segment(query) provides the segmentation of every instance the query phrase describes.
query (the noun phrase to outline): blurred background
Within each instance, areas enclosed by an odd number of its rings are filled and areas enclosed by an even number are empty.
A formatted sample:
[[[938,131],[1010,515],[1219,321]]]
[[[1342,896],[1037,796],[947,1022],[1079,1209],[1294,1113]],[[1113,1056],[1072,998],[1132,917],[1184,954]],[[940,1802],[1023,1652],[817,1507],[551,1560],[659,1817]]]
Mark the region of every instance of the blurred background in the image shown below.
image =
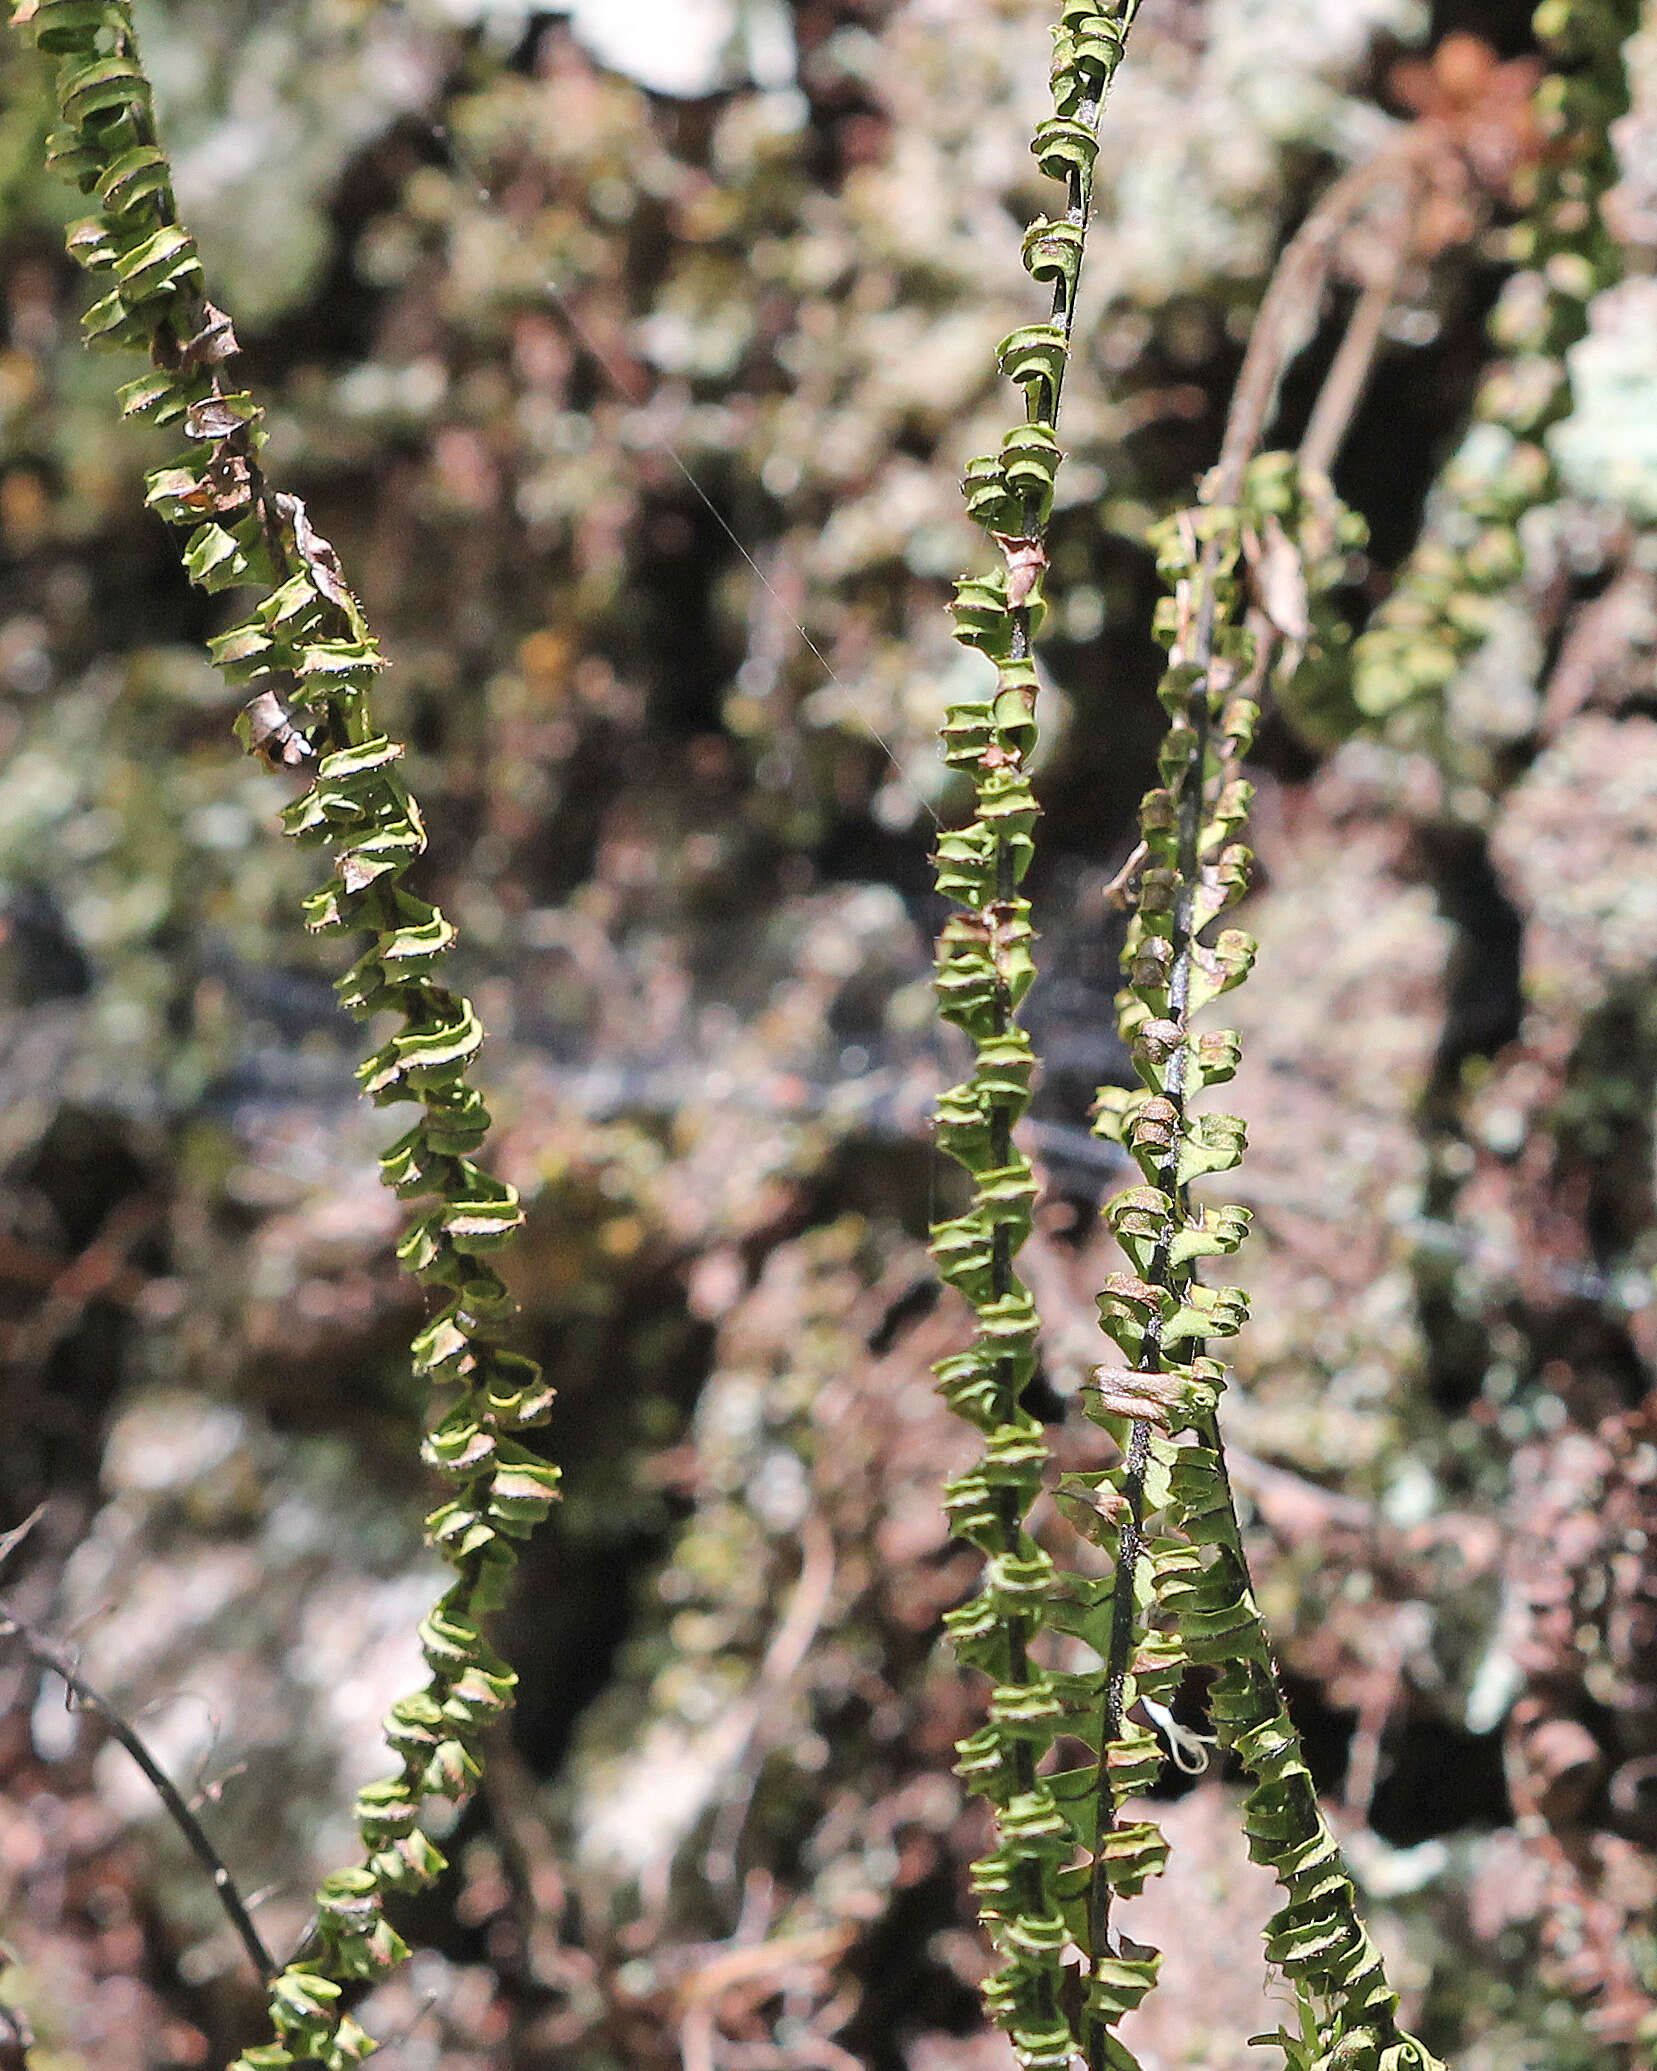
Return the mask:
[[[409,1911],[423,1953],[367,2007],[388,2071],[999,2071],[964,1869],[984,1835],[947,1766],[976,1709],[938,1638],[972,1571],[943,1535],[938,1484],[971,1447],[929,1389],[965,1313],[933,1280],[923,1234],[959,1187],[929,1148],[928,1105],[961,1064],[931,1016],[931,831],[957,807],[933,753],[942,706],[981,665],[949,640],[949,580],[983,560],[957,482],[1010,416],[993,345],[1036,312],[1017,233],[1049,200],[1026,141],[1048,104],[1046,0],[141,0],[138,12],[186,213],[272,415],[271,467],[337,546],[393,661],[381,691],[434,835],[425,880],[462,929],[463,974],[492,1033],[483,1072],[529,1225],[507,1268],[561,1397],[546,1439],[568,1497],[528,1552],[503,1632],[523,1697],[437,1891]],[[1267,727],[1258,754],[1261,963],[1238,1000],[1255,1308],[1228,1411],[1235,1475],[1297,1716],[1422,2035],[1467,2071],[1621,2071],[1650,2060],[1657,1886],[1657,556],[1657,37],[1636,38],[1617,212],[1630,278],[1597,302],[1557,450],[1565,492],[1526,520],[1529,567],[1446,706],[1458,796],[1428,752]],[[202,656],[223,604],[189,591],[141,486],[166,447],[114,419],[125,363],[84,355],[62,229],[81,204],[37,170],[47,113],[37,59],[0,43],[0,1526],[46,1507],[3,1579],[14,1608],[67,1641],[191,1794],[279,1951],[299,1935],[315,1878],[348,1856],[350,1793],[384,1766],[376,1721],[418,1673],[412,1625],[434,1592],[405,1347],[419,1317],[373,1157],[401,1122],[358,1106],[331,956],[295,920],[314,863],[275,838],[282,783],[235,752],[231,698]],[[1090,1300],[1112,1263],[1095,1218],[1116,1154],[1086,1132],[1095,1087],[1126,1075],[1111,1023],[1122,915],[1109,899],[1159,733],[1147,523],[1190,498],[1275,255],[1322,187],[1410,116],[1395,67],[1460,31],[1528,86],[1529,9],[1495,0],[1147,0],[1108,118],[1052,550],[1033,1025],[1047,1067],[1028,1136],[1047,1188],[1027,1264],[1048,1321],[1035,1402],[1068,1462],[1091,1457],[1072,1398],[1101,1347]],[[127,1757],[14,1649],[0,1651],[0,1993],[35,2041],[0,2040],[7,2071],[148,2071],[216,2064],[258,2033],[259,1996],[206,1884]],[[1503,269],[1493,200],[1411,281],[1337,477],[1373,535],[1346,598],[1358,618],[1387,590],[1466,418]],[[1243,1859],[1231,1777],[1170,1781],[1174,1872],[1134,1908],[1133,1933],[1168,1947],[1167,1982],[1133,2035],[1148,2071],[1235,2071],[1291,2008],[1258,1959],[1271,1888]],[[1295,434],[1352,304],[1341,288],[1282,401]]]

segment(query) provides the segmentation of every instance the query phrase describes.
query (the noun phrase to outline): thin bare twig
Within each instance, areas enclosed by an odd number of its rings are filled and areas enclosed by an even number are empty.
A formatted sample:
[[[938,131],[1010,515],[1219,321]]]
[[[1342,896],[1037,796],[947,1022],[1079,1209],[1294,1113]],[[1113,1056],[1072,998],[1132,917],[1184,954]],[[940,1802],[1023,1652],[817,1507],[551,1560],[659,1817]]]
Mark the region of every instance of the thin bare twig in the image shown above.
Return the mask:
[[[46,1505],[42,1502],[19,1525],[0,1535],[0,1567],[4,1566],[10,1558],[26,1541],[38,1525],[45,1514]]]
[[[208,1872],[223,1909],[262,1982],[269,1984],[281,1969],[266,1948],[231,1875],[187,1801],[153,1757],[140,1736],[110,1702],[80,1676],[66,1650],[33,1627],[6,1603],[0,1600],[0,1637],[14,1637],[33,1661],[59,1676],[81,1706],[98,1716],[147,1777],[193,1853]]]
[[[1397,298],[1400,281],[1412,250],[1415,219],[1424,183],[1420,163],[1408,158],[1397,194],[1384,222],[1382,258],[1360,297],[1320,391],[1297,456],[1304,472],[1328,475],[1368,383],[1387,318]]]
[[[1231,404],[1213,489],[1203,500],[1223,507],[1236,502],[1246,469],[1267,428],[1284,373],[1312,336],[1341,235],[1388,184],[1405,185],[1412,199],[1418,189],[1420,144],[1410,132],[1392,146],[1348,171],[1326,193],[1284,250],[1258,311]]]
[[[741,1839],[759,1777],[760,1760],[767,1727],[807,1657],[832,1601],[837,1562],[832,1534],[816,1510],[808,1511],[801,1528],[801,1571],[786,1614],[771,1639],[748,1700],[733,1717],[740,1722],[729,1759],[727,1789],[706,1854],[706,1873],[713,1884],[728,1887],[734,1882]]]
[[[1544,742],[1552,741],[1568,721],[1593,700],[1627,654],[1643,621],[1649,620],[1657,590],[1649,573],[1637,566],[1624,566],[1604,591],[1580,610],[1566,635],[1545,691],[1536,731]]]
[[[136,1305],[151,1277],[132,1265],[131,1252],[154,1227],[159,1212],[155,1195],[146,1192],[129,1197],[110,1211],[97,1235],[73,1258],[66,1261],[13,1244],[7,1251],[7,1266],[22,1278],[21,1266],[30,1264],[29,1278],[43,1287],[44,1297],[37,1308],[5,1333],[4,1354],[7,1364],[24,1376],[42,1370],[54,1350],[76,1329],[92,1303],[102,1300],[126,1309]]]

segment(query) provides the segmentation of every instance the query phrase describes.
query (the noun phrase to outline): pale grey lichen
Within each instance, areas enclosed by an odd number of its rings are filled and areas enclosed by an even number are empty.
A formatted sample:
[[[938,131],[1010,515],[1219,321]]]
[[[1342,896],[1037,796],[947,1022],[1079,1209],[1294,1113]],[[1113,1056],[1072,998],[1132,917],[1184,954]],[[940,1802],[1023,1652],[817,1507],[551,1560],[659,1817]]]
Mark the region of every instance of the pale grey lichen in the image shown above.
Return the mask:
[[[1565,484],[1579,497],[1619,506],[1637,525],[1657,520],[1657,280],[1635,276],[1607,290],[1592,305],[1588,335],[1567,354],[1576,400],[1574,412],[1551,431],[1548,442]]]

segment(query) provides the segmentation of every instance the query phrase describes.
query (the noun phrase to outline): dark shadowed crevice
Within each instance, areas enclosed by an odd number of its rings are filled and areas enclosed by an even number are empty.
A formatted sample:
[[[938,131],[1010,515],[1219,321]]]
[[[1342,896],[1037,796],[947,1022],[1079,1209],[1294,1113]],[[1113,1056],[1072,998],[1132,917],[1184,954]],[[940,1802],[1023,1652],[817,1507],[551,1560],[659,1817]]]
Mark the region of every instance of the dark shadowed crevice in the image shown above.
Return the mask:
[[[1472,1058],[1491,1057],[1518,1035],[1523,1012],[1521,961],[1524,921],[1497,876],[1483,832],[1466,826],[1443,822],[1418,824],[1414,834],[1421,871],[1436,893],[1440,912],[1453,931],[1445,978],[1445,1019],[1434,1063],[1434,1085],[1447,1091],[1457,1083],[1462,1065]]]

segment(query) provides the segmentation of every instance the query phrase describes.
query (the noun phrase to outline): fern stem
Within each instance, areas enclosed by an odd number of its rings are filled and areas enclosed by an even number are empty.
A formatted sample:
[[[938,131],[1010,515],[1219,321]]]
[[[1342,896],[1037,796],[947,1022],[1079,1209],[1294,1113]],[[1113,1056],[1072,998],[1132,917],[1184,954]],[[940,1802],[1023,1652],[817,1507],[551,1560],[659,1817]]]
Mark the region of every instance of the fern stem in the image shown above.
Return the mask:
[[[237,349],[231,322],[207,300],[197,247],[174,210],[170,169],[158,143],[128,0],[11,0],[12,19],[56,65],[61,124],[49,140],[48,159],[97,201],[96,212],[69,230],[69,249],[108,289],[82,321],[91,344],[148,350],[152,370],[122,390],[124,414],[179,426],[189,449],[182,464],[149,475],[147,503],[171,524],[191,528],[182,555],[191,580],[210,591],[252,587],[262,594],[252,611],[210,645],[226,678],[252,692],[237,726],[245,744],[275,768],[314,769],[314,782],[282,812],[289,835],[329,852],[333,873],[305,903],[312,930],[368,934],[365,951],[337,986],[343,1007],[360,1021],[391,1013],[400,1024],[357,1074],[375,1104],[417,1103],[421,1118],[381,1159],[383,1180],[401,1197],[431,1201],[398,1246],[401,1264],[443,1304],[414,1342],[414,1368],[430,1384],[459,1391],[421,1448],[452,1492],[426,1523],[455,1580],[419,1627],[429,1677],[423,1689],[395,1704],[385,1727],[400,1766],[357,1798],[363,1861],[324,1880],[303,1946],[271,1981],[269,2008],[276,2039],[244,2053],[238,2071],[344,2070],[376,2046],[343,2004],[351,1985],[385,1975],[408,1951],[385,1915],[388,1897],[429,1885],[446,1865],[419,1825],[423,1798],[464,1799],[478,1778],[485,1730],[508,1708],[516,1678],[485,1638],[481,1622],[499,1605],[519,1541],[550,1508],[558,1474],[516,1436],[545,1417],[551,1396],[535,1363],[505,1348],[515,1306],[488,1260],[522,1221],[516,1194],[475,1162],[491,1119],[468,1074],[484,1034],[469,1002],[441,982],[454,931],[437,908],[404,889],[403,878],[426,841],[418,809],[395,769],[403,751],[376,727],[370,690],[383,661],[331,546],[317,535],[299,498],[272,489],[262,468],[264,416],[254,398],[228,384]]]
[[[1525,565],[1519,527],[1525,512],[1553,498],[1559,485],[1545,436],[1573,407],[1567,351],[1585,335],[1593,297],[1620,278],[1625,260],[1601,206],[1619,171],[1609,128],[1630,104],[1624,46],[1640,24],[1641,0],[1542,0],[1533,17],[1538,38],[1568,67],[1549,74],[1538,91],[1535,110],[1546,147],[1537,161],[1535,194],[1510,243],[1521,269],[1509,279],[1490,321],[1490,335],[1504,355],[1483,376],[1473,406],[1475,430],[1448,464],[1434,493],[1425,533],[1352,653],[1351,694],[1361,718],[1370,722],[1424,720],[1485,637],[1493,597],[1517,580]]]
[[[1035,1364],[1036,1310],[1014,1267],[1035,1200],[1034,1172],[1012,1135],[1028,1100],[1033,1057],[1017,1013],[1033,973],[1028,904],[1019,896],[1037,811],[1029,780],[1037,682],[1031,648],[1041,617],[1047,529],[1059,456],[1056,430],[1074,322],[1101,115],[1139,0],[1065,0],[1054,38],[1053,116],[1040,125],[1033,148],[1042,170],[1065,185],[1064,211],[1033,223],[1023,243],[1027,270],[1053,287],[1050,319],[1015,330],[999,347],[998,365],[1025,393],[1024,421],[1006,435],[1000,453],[969,463],[965,482],[969,511],[1003,550],[1003,568],[958,586],[956,636],[996,663],[996,688],[988,698],[951,707],[944,726],[945,760],[972,778],[976,806],[971,824],[941,835],[937,857],[939,889],[962,909],[943,929],[937,962],[941,1011],[970,1035],[978,1054],[973,1076],[939,1103],[938,1142],[974,1176],[972,1209],[933,1230],[939,1273],[964,1293],[976,1313],[973,1345],[938,1368],[944,1398],[985,1437],[984,1458],[945,1489],[952,1527],[987,1556],[982,1589],[949,1618],[959,1657],[993,1678],[989,1723],[960,1746],[960,1774],[996,1808],[997,1846],[973,1872],[982,1910],[1004,1963],[986,1988],[986,2003],[1030,2071],[1066,2071],[1077,2041],[1062,1989],[1068,1932],[1058,1875],[1077,1844],[1072,1824],[1038,1770],[1065,1714],[1061,1690],[1032,1651],[1050,1616],[1059,1577],[1025,1526],[1048,1457],[1040,1426],[1019,1401]]]
[[[1234,1033],[1196,1034],[1192,1015],[1247,975],[1254,945],[1234,929],[1205,946],[1204,931],[1246,888],[1249,858],[1239,842],[1250,791],[1237,772],[1258,716],[1258,692],[1272,665],[1278,636],[1259,608],[1244,614],[1241,573],[1246,541],[1274,523],[1287,541],[1302,531],[1307,494],[1288,456],[1270,455],[1245,468],[1246,450],[1236,447],[1231,475],[1216,469],[1201,505],[1160,529],[1161,560],[1175,592],[1159,621],[1171,650],[1161,695],[1173,721],[1160,758],[1165,785],[1147,795],[1143,824],[1152,863],[1128,945],[1123,1024],[1143,1083],[1102,1103],[1101,1122],[1131,1149],[1149,1182],[1112,1202],[1109,1217],[1136,1270],[1112,1275],[1099,1302],[1106,1329],[1133,1361],[1127,1369],[1102,1369],[1091,1413],[1116,1434],[1165,1518],[1162,1535],[1147,1547],[1159,1602],[1191,1664],[1216,1671],[1209,1702],[1216,1733],[1255,1778],[1244,1813],[1251,1854],[1276,1870],[1287,1897],[1267,1929],[1267,1955],[1311,1995],[1320,2019],[1315,2071],[1404,2071],[1433,2061],[1398,2025],[1398,2008],[1324,1817],[1279,1690],[1269,1641],[1252,1592],[1215,1412],[1224,1372],[1206,1353],[1207,1341],[1236,1334],[1247,1312],[1240,1290],[1204,1286],[1196,1260],[1234,1250],[1248,1227],[1244,1210],[1192,1207],[1190,1181],[1237,1165],[1244,1145],[1240,1120],[1190,1111],[1202,1087],[1231,1077],[1240,1054]],[[1126,2059],[1101,2010],[1088,2040],[1090,2066],[1118,2068]],[[1115,1818],[1109,1738],[1101,1750],[1101,1837]],[[1119,1584],[1112,1609],[1114,1641],[1139,1594]]]
[[[1205,947],[1204,932],[1246,891],[1251,860],[1241,841],[1251,794],[1239,771],[1284,640],[1262,604],[1245,605],[1245,574],[1263,591],[1254,563],[1267,539],[1296,566],[1306,598],[1340,566],[1327,552],[1346,527],[1325,481],[1281,454],[1253,460],[1282,375],[1321,291],[1334,231],[1375,188],[1408,168],[1377,160],[1333,189],[1286,251],[1255,325],[1221,448],[1198,505],[1158,528],[1159,562],[1173,589],[1157,617],[1170,662],[1158,694],[1171,720],[1141,819],[1148,864],[1124,953],[1122,1025],[1141,1082],[1138,1090],[1105,1089],[1098,1127],[1130,1149],[1149,1183],[1118,1196],[1107,1215],[1135,1270],[1110,1276],[1100,1300],[1101,1319],[1131,1364],[1100,1371],[1090,1413],[1119,1439],[1124,1456],[1114,1484],[1121,1502],[1095,1790],[1098,1840],[1091,1869],[1090,1916],[1094,1969],[1107,1989],[1089,1991],[1087,2042],[1089,2071],[1122,2071],[1132,2061],[1112,2031],[1124,2008],[1110,1988],[1117,1962],[1112,1926],[1120,1806],[1135,1749],[1126,1730],[1144,1563],[1186,1660],[1219,1670],[1211,1700],[1216,1730],[1256,1777],[1247,1812],[1251,1851],[1278,1870],[1288,1900],[1268,1929],[1268,1954],[1315,1995],[1321,2010],[1319,2070],[1391,2071],[1432,2061],[1397,2025],[1397,2007],[1309,1782],[1252,1592],[1215,1413],[1224,1370],[1205,1354],[1208,1339],[1235,1334],[1247,1313],[1240,1290],[1203,1285],[1196,1261],[1233,1251],[1248,1229],[1246,1210],[1193,1208],[1190,1181],[1237,1165],[1245,1134],[1237,1117],[1193,1114],[1193,1097],[1234,1074],[1241,1050],[1234,1032],[1196,1033],[1193,1014],[1246,977],[1255,947],[1234,928]]]

